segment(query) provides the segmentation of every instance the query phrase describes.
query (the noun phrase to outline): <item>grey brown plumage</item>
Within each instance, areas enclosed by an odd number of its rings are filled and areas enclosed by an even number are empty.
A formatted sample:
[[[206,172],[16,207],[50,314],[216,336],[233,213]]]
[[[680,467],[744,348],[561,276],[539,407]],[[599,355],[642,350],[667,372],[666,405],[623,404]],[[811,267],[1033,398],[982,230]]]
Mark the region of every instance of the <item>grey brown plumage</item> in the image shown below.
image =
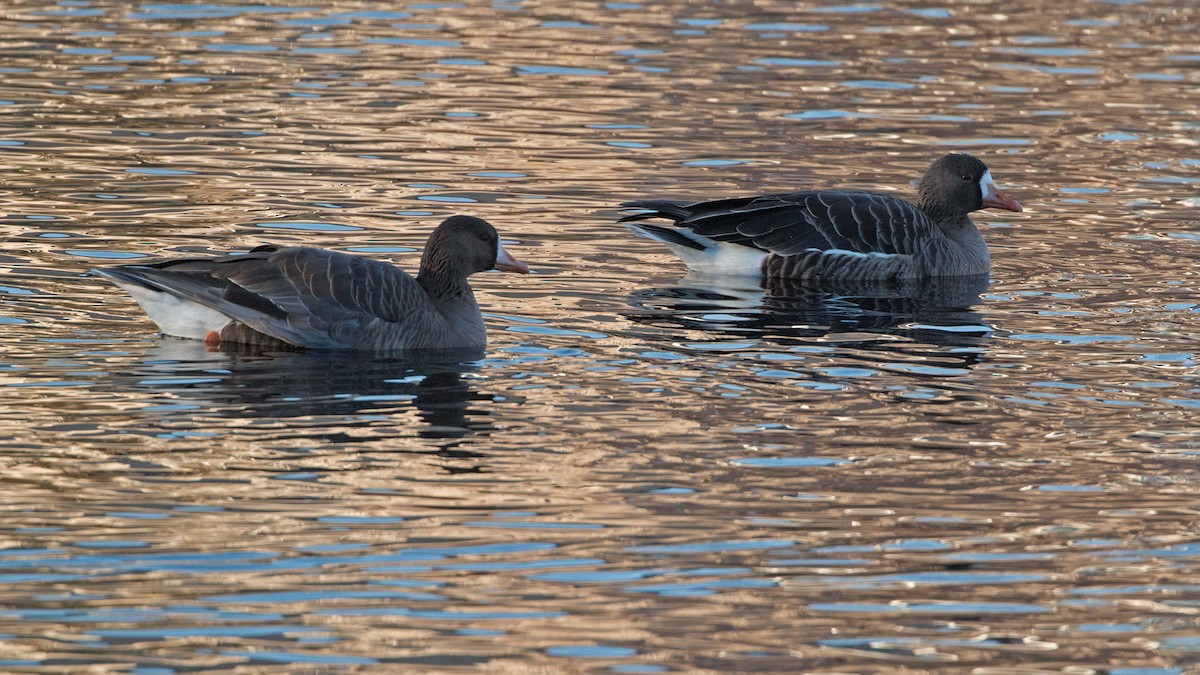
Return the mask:
[[[494,268],[525,273],[529,268],[506,253],[494,228],[484,220],[467,216],[453,216],[437,227],[426,244],[419,273],[415,278],[391,264],[352,255],[305,247],[260,246],[244,254],[209,258],[172,260],[150,265],[130,265],[96,270],[128,291],[166,334],[192,338],[238,342],[265,342],[270,339],[305,348],[384,351],[415,349],[438,349],[480,346],[487,342],[484,321],[466,278],[473,273]]]
[[[651,200],[628,202],[621,206],[647,210],[620,219],[628,223],[658,216],[673,221],[676,228],[640,223],[628,225],[636,234],[666,243],[692,270],[814,280],[829,279],[871,280],[985,274],[991,267],[986,244],[967,214],[989,206],[1020,212],[1021,206],[997,190],[984,163],[965,153],[952,153],[934,162],[921,179],[915,204],[887,194],[837,190],[807,190],[750,197],[694,202]]]

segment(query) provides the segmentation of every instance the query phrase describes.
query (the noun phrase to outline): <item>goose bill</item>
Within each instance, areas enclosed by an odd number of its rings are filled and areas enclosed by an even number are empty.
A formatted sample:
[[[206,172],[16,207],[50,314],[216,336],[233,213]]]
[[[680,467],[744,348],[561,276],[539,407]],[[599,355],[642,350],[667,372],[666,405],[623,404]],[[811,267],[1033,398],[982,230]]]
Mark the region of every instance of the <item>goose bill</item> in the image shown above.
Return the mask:
[[[982,201],[984,207],[997,208],[1017,212],[1021,212],[1023,209],[1020,203],[1014,200],[1006,195],[998,189],[992,180],[989,172],[986,173],[981,181]]]
[[[505,250],[502,245],[498,245],[496,261],[494,269],[507,272],[526,274],[530,271],[528,265],[516,259]]]

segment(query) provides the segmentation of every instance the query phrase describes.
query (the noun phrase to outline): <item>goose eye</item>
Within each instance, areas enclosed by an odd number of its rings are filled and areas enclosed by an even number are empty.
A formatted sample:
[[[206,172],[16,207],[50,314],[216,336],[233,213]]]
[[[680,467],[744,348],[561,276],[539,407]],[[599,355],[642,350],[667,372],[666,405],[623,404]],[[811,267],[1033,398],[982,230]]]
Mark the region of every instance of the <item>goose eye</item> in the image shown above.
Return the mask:
[[[973,179],[970,175],[962,174],[964,175],[960,175],[960,178],[966,181],[969,181]]]

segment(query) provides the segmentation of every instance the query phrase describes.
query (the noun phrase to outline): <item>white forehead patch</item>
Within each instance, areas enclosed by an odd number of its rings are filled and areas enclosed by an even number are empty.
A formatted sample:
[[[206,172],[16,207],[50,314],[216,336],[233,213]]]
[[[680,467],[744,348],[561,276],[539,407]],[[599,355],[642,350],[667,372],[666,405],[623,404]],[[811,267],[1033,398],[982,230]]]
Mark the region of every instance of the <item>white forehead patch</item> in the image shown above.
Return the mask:
[[[981,197],[985,199],[995,191],[995,185],[989,170],[986,170],[980,180]]]

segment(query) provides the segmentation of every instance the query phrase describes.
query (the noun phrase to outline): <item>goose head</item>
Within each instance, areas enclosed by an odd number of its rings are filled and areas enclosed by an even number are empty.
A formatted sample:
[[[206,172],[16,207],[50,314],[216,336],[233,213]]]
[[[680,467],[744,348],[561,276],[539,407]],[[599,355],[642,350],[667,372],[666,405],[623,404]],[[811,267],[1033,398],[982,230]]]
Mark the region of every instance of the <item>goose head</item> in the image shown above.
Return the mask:
[[[980,160],[966,153],[950,153],[939,159],[932,164],[918,183],[918,203],[926,212],[952,220],[964,218],[968,213],[986,208],[995,208],[1018,212],[1023,210],[1021,204],[1004,194],[996,185],[987,166]]]
[[[444,220],[432,233],[426,245],[421,265],[422,273],[433,272],[463,277],[477,272],[495,270],[525,274],[529,272],[529,266],[515,258],[504,249],[497,231],[491,224],[480,218],[463,215],[455,215]]]

